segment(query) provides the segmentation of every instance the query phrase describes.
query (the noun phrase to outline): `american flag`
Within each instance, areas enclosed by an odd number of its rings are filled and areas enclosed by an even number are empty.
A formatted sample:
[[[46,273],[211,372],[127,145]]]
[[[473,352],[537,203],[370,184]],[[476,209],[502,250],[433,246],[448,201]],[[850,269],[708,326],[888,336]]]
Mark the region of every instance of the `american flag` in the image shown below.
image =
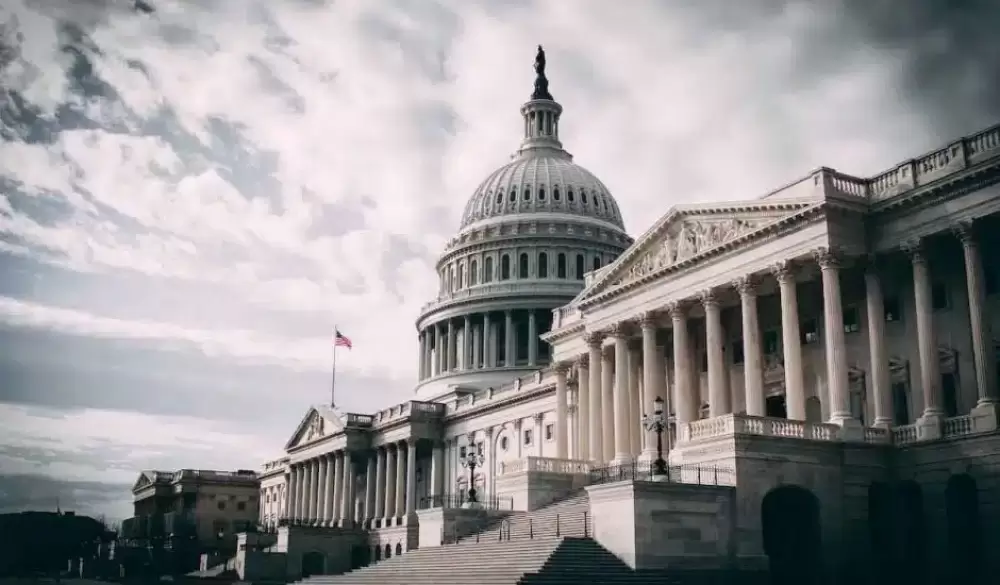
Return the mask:
[[[342,334],[339,330],[335,330],[335,347],[345,347],[350,350],[352,347],[352,341],[347,337]]]

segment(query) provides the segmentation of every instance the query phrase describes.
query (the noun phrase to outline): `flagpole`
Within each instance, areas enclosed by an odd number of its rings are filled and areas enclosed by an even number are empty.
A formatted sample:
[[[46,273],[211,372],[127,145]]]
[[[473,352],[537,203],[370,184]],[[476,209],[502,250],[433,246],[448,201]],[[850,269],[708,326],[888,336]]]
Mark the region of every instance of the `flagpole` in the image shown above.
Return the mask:
[[[336,336],[334,340],[333,347],[333,361],[332,365],[331,386],[331,407],[335,407],[335,391],[336,369],[336,361],[337,349],[338,345]],[[336,335],[338,330],[335,324],[335,337]]]

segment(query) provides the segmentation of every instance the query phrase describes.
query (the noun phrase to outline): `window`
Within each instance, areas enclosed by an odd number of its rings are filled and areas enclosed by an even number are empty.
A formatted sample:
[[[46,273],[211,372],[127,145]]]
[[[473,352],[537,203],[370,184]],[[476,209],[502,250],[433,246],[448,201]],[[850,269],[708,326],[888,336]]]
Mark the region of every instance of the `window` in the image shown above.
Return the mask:
[[[472,259],[470,262],[470,272],[469,277],[470,285],[477,285],[479,280],[478,269],[478,263],[476,259]]]
[[[814,318],[810,318],[801,323],[801,332],[802,344],[806,345],[818,342],[819,338],[818,325],[818,321]]]
[[[943,404],[946,416],[951,417],[957,416],[958,410],[956,381],[953,373],[948,372],[941,375],[941,381]]]
[[[463,289],[465,285],[464,283],[465,279],[465,264],[461,262],[458,266],[458,289]]]
[[[581,254],[577,254],[576,259],[576,277],[579,281],[584,279],[584,256]]]
[[[496,196],[496,204],[497,206],[501,206],[503,202],[503,194],[502,192],[498,192]]]
[[[548,269],[547,254],[544,252],[540,252],[538,258],[538,278],[548,278]]]
[[[460,459],[464,460],[467,457],[468,451],[466,446],[461,446],[459,452],[460,450],[459,455]]]
[[[595,257],[593,260],[593,270],[599,270],[601,267],[601,261],[600,257]]]
[[[526,186],[524,189],[522,199],[525,201],[529,201],[531,198],[531,192],[530,187]]]
[[[540,187],[538,193],[538,197],[539,201],[544,201],[546,197],[545,187]]]
[[[738,338],[737,340],[733,341],[731,345],[731,353],[734,366],[744,363],[743,340]]]
[[[237,502],[237,510],[240,511],[245,511],[246,509],[246,502]]]
[[[574,201],[574,193],[572,188],[567,188],[567,198],[569,203],[573,203]]]
[[[559,253],[557,256],[557,278],[564,279],[566,278],[566,255],[563,253]]]
[[[778,353],[779,345],[779,340],[778,331],[774,330],[770,330],[763,333],[763,347],[765,355],[773,355]]]
[[[560,190],[558,186],[555,186],[553,190],[553,199],[556,201],[560,201],[561,197]]]
[[[949,291],[944,283],[933,283],[931,287],[931,302],[933,310],[947,310],[950,306]]]
[[[476,451],[478,455],[483,455],[484,453],[484,443],[481,441],[476,444]]]
[[[226,506],[226,502],[224,501],[219,501],[217,504],[218,509],[221,511],[225,510]]]
[[[582,204],[585,205],[588,203],[587,192],[581,189],[580,195]]]
[[[909,416],[908,394],[906,384],[902,382],[897,382],[892,384],[891,388],[893,396],[894,418],[894,424],[898,426],[906,425],[910,423]]]
[[[554,437],[554,424],[550,423],[545,426],[545,437],[547,441],[552,441]]]
[[[529,276],[529,268],[528,257],[527,253],[521,253],[519,257],[518,277],[522,279],[527,279]]]
[[[500,438],[500,444],[501,450],[506,451],[507,452],[509,440],[508,442],[508,437],[504,436]]]
[[[523,445],[531,445],[533,437],[532,436],[532,429],[525,429],[523,432]]]
[[[895,296],[886,296],[883,301],[885,318],[885,322],[896,322],[901,320],[902,315],[899,297]]]
[[[504,281],[510,279],[510,259],[509,255],[505,254],[501,257],[500,280]]]
[[[493,281],[493,257],[487,257],[484,261],[484,270],[483,279],[484,283],[489,283]]]
[[[844,309],[843,318],[844,333],[855,333],[859,331],[860,327],[860,315],[857,307],[848,307]]]

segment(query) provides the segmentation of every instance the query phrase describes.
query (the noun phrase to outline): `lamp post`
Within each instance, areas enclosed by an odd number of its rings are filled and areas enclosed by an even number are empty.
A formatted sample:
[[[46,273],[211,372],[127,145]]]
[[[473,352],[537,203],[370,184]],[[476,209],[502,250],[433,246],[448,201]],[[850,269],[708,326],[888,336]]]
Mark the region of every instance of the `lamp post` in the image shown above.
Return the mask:
[[[462,466],[469,469],[469,480],[468,503],[473,504],[477,502],[477,491],[475,488],[475,468],[483,466],[484,460],[483,454],[478,451],[475,445],[471,445],[466,455],[465,459],[461,462]]]
[[[656,433],[657,459],[653,462],[655,475],[664,475],[667,473],[666,462],[663,457],[663,444],[662,437],[667,425],[666,418],[663,411],[664,401],[661,397],[657,397],[654,401],[654,411],[652,415],[648,414],[643,414],[642,423],[646,430]]]

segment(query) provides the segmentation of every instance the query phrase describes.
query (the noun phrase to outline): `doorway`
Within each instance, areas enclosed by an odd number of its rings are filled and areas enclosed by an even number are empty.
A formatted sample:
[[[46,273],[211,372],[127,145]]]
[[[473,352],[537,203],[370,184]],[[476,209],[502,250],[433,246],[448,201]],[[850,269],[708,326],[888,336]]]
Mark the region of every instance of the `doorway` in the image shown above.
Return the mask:
[[[325,559],[322,553],[315,551],[311,551],[304,554],[302,558],[302,577],[305,578],[315,575],[322,575],[325,571]]]
[[[770,574],[774,585],[810,585],[816,583],[822,573],[821,532],[818,499],[810,490],[795,485],[784,485],[771,490],[762,501],[761,514],[764,549],[769,559]]]
[[[781,394],[768,396],[765,401],[765,413],[767,417],[776,418],[787,418],[787,414],[785,396]]]

